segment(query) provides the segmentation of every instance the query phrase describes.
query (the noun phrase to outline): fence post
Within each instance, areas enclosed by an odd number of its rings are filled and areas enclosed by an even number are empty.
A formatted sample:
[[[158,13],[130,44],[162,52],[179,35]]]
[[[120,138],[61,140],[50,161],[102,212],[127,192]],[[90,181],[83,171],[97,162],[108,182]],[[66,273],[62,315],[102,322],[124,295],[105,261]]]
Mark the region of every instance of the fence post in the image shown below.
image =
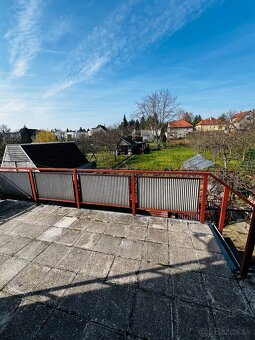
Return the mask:
[[[75,195],[75,199],[77,206],[78,209],[80,209],[80,202],[79,191],[78,186],[77,175],[77,171],[76,168],[73,172],[74,187]]]
[[[255,208],[253,208],[253,209],[250,226],[248,235],[247,239],[244,253],[241,264],[240,269],[240,274],[242,278],[248,277],[247,276],[248,273],[250,262],[251,264],[252,256],[255,244]]]
[[[221,207],[219,223],[218,230],[222,233],[224,226],[225,219],[226,215],[226,211],[228,202],[229,194],[229,189],[226,187],[224,187],[224,190],[222,199],[222,203]]]
[[[204,223],[205,217],[206,201],[207,190],[208,182],[208,174],[205,174],[203,178],[203,185],[202,194],[201,203],[200,220],[201,223]]]
[[[37,195],[35,185],[35,183],[33,175],[32,169],[29,169],[29,173],[28,171],[30,183],[32,192],[33,198],[36,203],[38,203]]]
[[[132,210],[132,214],[135,215],[136,215],[136,200],[135,185],[135,175],[132,175],[131,178],[131,196]]]

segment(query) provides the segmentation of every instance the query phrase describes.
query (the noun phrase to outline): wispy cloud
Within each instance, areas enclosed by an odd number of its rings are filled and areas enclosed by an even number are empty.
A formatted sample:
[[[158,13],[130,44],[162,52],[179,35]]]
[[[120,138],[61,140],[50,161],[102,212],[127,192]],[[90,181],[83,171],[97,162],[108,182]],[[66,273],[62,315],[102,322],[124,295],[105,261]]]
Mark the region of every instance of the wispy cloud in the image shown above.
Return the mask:
[[[110,14],[108,18],[100,25],[94,28],[84,41],[79,44],[73,52],[69,54],[61,69],[62,79],[58,82],[49,87],[44,97],[50,97],[80,82],[91,79],[107,64],[122,65],[122,63],[132,59],[149,45],[153,44],[166,36],[170,36],[187,24],[197,18],[210,6],[220,0],[185,0],[181,1],[171,0],[154,0],[149,2],[145,2],[141,0],[129,0],[122,4]]]
[[[18,0],[15,8],[16,12],[14,23],[14,26],[5,34],[5,38],[9,41],[11,47],[10,50],[10,62],[12,66],[11,78],[16,78],[25,75],[33,59],[40,48],[41,42],[39,24],[42,11],[42,4],[41,0]]]

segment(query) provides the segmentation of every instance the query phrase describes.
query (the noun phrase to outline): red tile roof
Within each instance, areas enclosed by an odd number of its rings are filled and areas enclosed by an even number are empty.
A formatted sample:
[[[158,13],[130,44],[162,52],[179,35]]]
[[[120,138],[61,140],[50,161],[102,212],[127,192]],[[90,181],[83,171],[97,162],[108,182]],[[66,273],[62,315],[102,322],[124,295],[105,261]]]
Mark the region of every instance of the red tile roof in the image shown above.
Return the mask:
[[[232,118],[232,120],[234,123],[238,122],[244,118],[250,111],[243,111],[245,112],[240,111],[240,112],[235,114]]]
[[[192,127],[194,126],[185,120],[183,119],[179,119],[181,120],[177,120],[175,121],[169,122],[168,126],[171,128],[187,128]]]
[[[212,117],[210,118],[209,118],[202,120],[197,124],[195,124],[199,126],[202,125],[220,125],[224,124],[224,122],[218,119]]]

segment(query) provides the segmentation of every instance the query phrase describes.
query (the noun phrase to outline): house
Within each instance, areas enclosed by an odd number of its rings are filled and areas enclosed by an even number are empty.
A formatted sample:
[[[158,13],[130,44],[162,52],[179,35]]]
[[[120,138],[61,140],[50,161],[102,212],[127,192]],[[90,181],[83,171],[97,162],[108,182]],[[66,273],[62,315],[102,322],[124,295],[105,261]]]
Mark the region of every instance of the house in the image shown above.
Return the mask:
[[[202,120],[197,124],[196,125],[196,130],[199,131],[224,131],[226,127],[226,123],[218,119],[212,117],[210,118],[209,118]]]
[[[120,141],[117,144],[117,151],[118,155],[128,155],[135,154],[144,153],[147,147],[147,143],[145,142],[138,142],[133,140],[131,135],[127,137],[121,137]]]
[[[88,130],[88,136],[90,137],[94,135],[96,133],[105,133],[108,129],[103,125],[98,125],[97,127],[93,128],[90,130]]]
[[[141,132],[141,136],[143,139],[143,141],[152,142],[154,142],[157,138],[158,137],[159,137],[161,133],[161,129],[156,130],[158,131],[151,129],[142,129]]]
[[[96,168],[96,162],[89,162],[85,156],[82,153],[74,142],[53,142],[51,143],[43,143],[21,144],[10,144],[6,146],[1,166],[4,167],[10,167],[17,168],[15,167],[48,168]]]
[[[174,139],[186,138],[189,133],[193,132],[194,128],[192,124],[183,119],[181,119],[179,120],[173,121],[168,123],[168,126],[166,134],[167,140]]]
[[[234,129],[243,130],[252,125],[255,124],[255,110],[253,109],[254,110],[245,111],[241,111],[237,113],[232,117],[231,122],[231,128]]]

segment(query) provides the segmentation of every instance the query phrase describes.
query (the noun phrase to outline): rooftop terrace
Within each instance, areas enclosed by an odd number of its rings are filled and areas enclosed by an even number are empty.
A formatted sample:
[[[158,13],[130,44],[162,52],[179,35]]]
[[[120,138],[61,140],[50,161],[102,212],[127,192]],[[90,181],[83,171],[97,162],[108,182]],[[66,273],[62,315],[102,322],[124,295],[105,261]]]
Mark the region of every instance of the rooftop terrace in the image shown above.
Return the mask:
[[[142,339],[198,339],[209,338],[254,339],[255,331],[255,279],[239,281],[232,272],[211,229],[208,225],[195,222],[100,211],[62,207],[55,205],[43,205],[37,206],[32,203],[7,200],[0,202],[0,339]]]

